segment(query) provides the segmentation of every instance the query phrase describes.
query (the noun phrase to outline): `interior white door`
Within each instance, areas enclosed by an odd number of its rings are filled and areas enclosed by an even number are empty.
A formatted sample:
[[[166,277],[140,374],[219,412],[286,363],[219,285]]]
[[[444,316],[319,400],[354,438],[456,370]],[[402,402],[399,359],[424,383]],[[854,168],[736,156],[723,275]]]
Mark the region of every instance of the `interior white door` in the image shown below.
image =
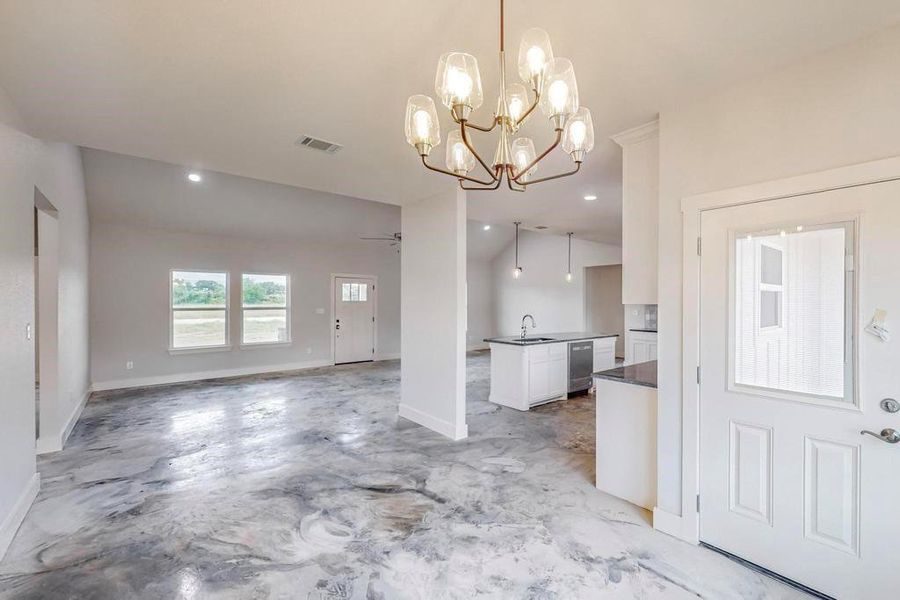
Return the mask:
[[[702,214],[701,301],[700,540],[831,596],[851,599],[896,597],[900,584],[898,500],[900,496],[900,446],[860,432],[900,428],[900,413],[892,414],[879,407],[883,398],[900,396],[900,351],[895,340],[886,342],[864,331],[876,309],[885,309],[890,316],[900,315],[900,182],[890,182],[708,211]]]
[[[334,343],[336,364],[355,362],[370,361],[374,359],[375,345],[375,288],[374,279],[368,278],[338,277],[335,280],[334,305]]]

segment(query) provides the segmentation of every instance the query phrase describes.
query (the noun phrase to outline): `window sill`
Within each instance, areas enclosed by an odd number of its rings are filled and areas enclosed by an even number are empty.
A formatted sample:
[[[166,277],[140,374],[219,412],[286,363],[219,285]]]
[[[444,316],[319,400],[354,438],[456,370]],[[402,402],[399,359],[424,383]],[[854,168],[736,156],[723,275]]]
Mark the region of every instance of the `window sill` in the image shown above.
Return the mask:
[[[247,343],[243,343],[239,345],[242,350],[247,349],[262,348],[285,347],[291,346],[294,343],[291,341],[286,341],[282,342],[269,342]]]
[[[226,352],[231,350],[232,346],[229,344],[224,346],[197,347],[185,348],[169,348],[168,351],[170,355],[194,354],[201,353]]]

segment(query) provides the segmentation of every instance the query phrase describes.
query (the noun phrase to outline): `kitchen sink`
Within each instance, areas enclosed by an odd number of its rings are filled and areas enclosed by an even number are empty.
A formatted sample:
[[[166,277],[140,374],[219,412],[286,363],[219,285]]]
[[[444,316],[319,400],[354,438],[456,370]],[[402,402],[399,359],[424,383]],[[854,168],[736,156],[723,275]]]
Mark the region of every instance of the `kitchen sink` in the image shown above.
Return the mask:
[[[540,337],[525,337],[523,338],[518,338],[519,341],[525,343],[536,343],[541,342],[554,341],[554,338]]]

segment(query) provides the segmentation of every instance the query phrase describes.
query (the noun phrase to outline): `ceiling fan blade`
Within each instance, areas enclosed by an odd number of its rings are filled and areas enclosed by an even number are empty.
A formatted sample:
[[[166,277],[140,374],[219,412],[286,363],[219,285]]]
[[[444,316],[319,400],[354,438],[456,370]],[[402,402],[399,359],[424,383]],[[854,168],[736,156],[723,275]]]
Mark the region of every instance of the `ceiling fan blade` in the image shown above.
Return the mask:
[[[358,239],[365,240],[386,241],[396,241],[396,238],[390,237],[362,237],[362,236]]]

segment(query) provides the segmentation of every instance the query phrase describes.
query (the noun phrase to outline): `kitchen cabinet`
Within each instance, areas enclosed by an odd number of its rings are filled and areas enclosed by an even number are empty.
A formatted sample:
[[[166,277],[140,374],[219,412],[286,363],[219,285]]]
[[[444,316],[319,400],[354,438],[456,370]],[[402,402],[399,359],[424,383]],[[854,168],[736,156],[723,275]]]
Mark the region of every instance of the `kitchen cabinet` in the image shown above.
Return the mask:
[[[616,338],[604,338],[595,340],[594,339],[593,360],[593,371],[595,372],[613,368],[615,365],[615,350]]]
[[[658,244],[659,164],[659,132],[658,119],[616,135],[611,138],[622,147],[623,165],[622,262],[622,303],[626,305],[639,304],[657,304]]]
[[[641,331],[629,331],[626,335],[626,352],[625,363],[630,365],[649,361],[653,360],[657,360],[658,336],[657,332]]]

